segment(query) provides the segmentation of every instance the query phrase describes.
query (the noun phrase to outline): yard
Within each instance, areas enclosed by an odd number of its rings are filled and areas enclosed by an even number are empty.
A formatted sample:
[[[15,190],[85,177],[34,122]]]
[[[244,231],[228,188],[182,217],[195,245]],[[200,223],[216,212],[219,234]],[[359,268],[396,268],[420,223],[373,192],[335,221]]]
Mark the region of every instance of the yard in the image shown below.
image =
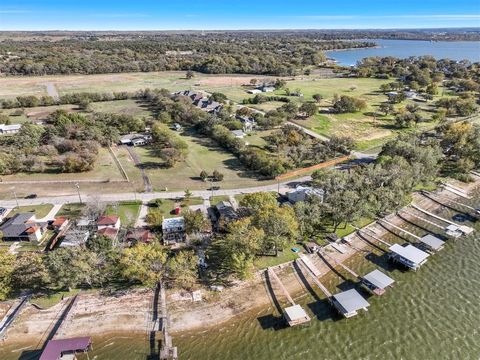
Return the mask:
[[[152,115],[150,111],[146,105],[139,102],[131,99],[125,100],[118,100],[102,102],[90,103],[90,109],[96,112],[109,113],[114,113],[133,116],[144,117],[148,119],[152,117]]]
[[[108,205],[105,212],[106,215],[115,215],[119,216],[121,221],[122,227],[130,227],[134,225],[139,215],[140,208],[141,204],[141,201],[126,201]]]
[[[42,173],[19,173],[12,175],[8,175],[2,176],[2,181],[53,181],[51,182],[70,180],[68,181],[83,180],[109,181],[116,180],[124,180],[108,149],[100,147],[97,161],[95,163],[94,169],[90,171],[79,173],[61,173],[55,172],[55,169],[49,169]],[[73,188],[73,184],[69,185]]]
[[[35,213],[37,219],[39,219],[43,218],[52,210],[53,206],[52,204],[44,204],[40,205],[22,206],[14,208],[8,215],[10,217],[14,216],[16,214],[20,213],[31,212]]]
[[[86,204],[74,203],[70,203],[72,204],[67,204],[63,205],[59,211],[56,216],[63,216],[67,217],[71,219],[76,219],[80,218],[82,214],[82,210],[85,208]]]
[[[153,153],[149,147],[136,147],[134,150],[138,155],[145,170],[152,183],[155,190],[184,190],[188,189],[193,190],[207,189],[211,187],[212,183],[202,181],[199,176],[202,170],[207,171],[211,175],[215,169],[224,175],[223,181],[219,182],[214,182],[213,185],[222,188],[232,188],[256,186],[263,184],[267,184],[256,179],[254,174],[248,173],[236,157],[229,152],[222,149],[215,145],[210,139],[198,136],[193,133],[184,134],[181,136],[188,144],[189,152],[185,161],[179,162],[172,168],[167,169],[162,167],[162,161]],[[122,163],[128,159],[123,158]]]

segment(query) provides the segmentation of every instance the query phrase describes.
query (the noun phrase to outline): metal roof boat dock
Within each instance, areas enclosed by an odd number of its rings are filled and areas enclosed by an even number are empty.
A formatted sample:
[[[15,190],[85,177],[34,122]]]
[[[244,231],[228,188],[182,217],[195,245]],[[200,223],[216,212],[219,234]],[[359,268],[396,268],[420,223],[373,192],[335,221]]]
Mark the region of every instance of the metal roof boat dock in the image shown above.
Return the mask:
[[[47,344],[41,355],[39,360],[58,360],[63,358],[67,355],[71,354],[73,355],[78,352],[87,352],[91,349],[92,342],[90,337],[80,337],[76,338],[62,339],[50,340]],[[72,358],[75,359],[74,355]]]
[[[435,252],[439,251],[444,248],[445,242],[438,238],[430,234],[427,234],[420,239],[421,246],[425,248],[427,251],[431,252]]]
[[[299,305],[298,304],[291,306],[284,309],[284,315],[289,325],[292,326],[310,321],[310,318],[303,308]]]
[[[405,246],[402,246],[398,244],[393,244],[389,249],[391,253],[389,255],[392,260],[396,261],[409,268],[416,271],[419,267],[425,263],[430,255],[414,246],[409,244]]]
[[[362,284],[368,289],[377,295],[382,295],[385,291],[387,287],[391,287],[395,281],[391,278],[382,272],[376,269],[371,272],[365,275],[360,279]]]
[[[362,309],[366,311],[369,304],[354,288],[350,290],[346,291],[336,294],[332,296],[332,303],[337,309],[344,317],[349,318],[354,316],[358,314],[358,310]]]

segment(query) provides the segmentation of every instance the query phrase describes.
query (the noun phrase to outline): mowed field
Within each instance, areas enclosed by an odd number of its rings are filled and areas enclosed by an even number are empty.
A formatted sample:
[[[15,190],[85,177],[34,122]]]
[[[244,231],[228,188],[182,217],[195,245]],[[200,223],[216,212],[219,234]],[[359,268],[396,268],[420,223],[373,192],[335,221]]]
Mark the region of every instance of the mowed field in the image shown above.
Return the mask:
[[[130,73],[86,75],[43,76],[33,77],[0,77],[0,98],[13,98],[20,95],[33,95],[40,96],[47,95],[47,85],[52,84],[60,95],[78,92],[132,92],[147,88],[165,88],[171,91],[196,88],[208,91],[221,91],[233,100],[241,100],[243,94],[247,95],[240,85],[248,84],[253,77],[259,81],[276,79],[272,77],[249,75],[209,75],[196,73],[193,79],[186,79],[185,72],[150,72],[148,73]]]
[[[124,179],[107,148],[100,148],[98,157],[93,170],[81,173],[64,173],[60,174],[52,171],[47,171],[43,173],[18,173],[14,175],[6,175],[1,177],[3,183],[11,181],[53,181],[51,182],[60,181],[89,180],[102,181],[108,182],[109,181],[120,181]]]
[[[255,174],[248,172],[234,155],[216,146],[210,139],[197,136],[193,134],[182,134],[182,138],[187,142],[189,151],[185,161],[179,162],[172,168],[162,168],[162,162],[153,152],[151,148],[147,147],[137,147],[133,149],[140,158],[141,164],[150,180],[155,190],[159,191],[166,190],[200,190],[210,188],[211,184],[201,181],[199,176],[202,170],[207,171],[210,175],[215,169],[224,174],[224,181],[214,183],[222,188],[239,188],[260,185],[265,185],[270,182],[258,180]],[[126,163],[126,171],[134,173],[136,170],[132,169],[132,163],[130,157],[120,157],[122,164]]]

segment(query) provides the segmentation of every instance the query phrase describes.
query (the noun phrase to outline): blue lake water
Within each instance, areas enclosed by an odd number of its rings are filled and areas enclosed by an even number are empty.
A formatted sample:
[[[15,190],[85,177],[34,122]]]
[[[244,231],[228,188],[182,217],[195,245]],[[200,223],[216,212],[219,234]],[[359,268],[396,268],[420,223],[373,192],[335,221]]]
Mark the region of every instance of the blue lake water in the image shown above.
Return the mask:
[[[437,42],[410,40],[381,40],[373,40],[379,47],[375,48],[346,50],[330,51],[326,52],[327,56],[336,60],[341,65],[349,66],[354,65],[363,58],[377,56],[381,57],[390,56],[401,58],[407,58],[411,56],[417,56],[430,55],[438,59],[448,58],[454,60],[469,60],[473,62],[480,62],[480,42],[468,41],[459,41],[451,42],[443,41]]]

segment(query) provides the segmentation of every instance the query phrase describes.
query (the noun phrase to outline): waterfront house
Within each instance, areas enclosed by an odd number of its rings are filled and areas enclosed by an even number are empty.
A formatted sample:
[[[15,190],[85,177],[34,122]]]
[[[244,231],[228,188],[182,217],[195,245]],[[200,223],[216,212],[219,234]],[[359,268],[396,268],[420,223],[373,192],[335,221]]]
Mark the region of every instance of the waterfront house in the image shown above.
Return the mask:
[[[38,222],[36,219],[35,214],[30,212],[31,213],[20,213],[15,215],[3,223],[0,227],[0,232],[2,232],[4,241],[40,241],[46,230],[47,226],[47,222]]]
[[[162,238],[164,245],[172,245],[178,243],[186,242],[185,222],[183,217],[176,217],[174,218],[167,218],[162,221]]]

